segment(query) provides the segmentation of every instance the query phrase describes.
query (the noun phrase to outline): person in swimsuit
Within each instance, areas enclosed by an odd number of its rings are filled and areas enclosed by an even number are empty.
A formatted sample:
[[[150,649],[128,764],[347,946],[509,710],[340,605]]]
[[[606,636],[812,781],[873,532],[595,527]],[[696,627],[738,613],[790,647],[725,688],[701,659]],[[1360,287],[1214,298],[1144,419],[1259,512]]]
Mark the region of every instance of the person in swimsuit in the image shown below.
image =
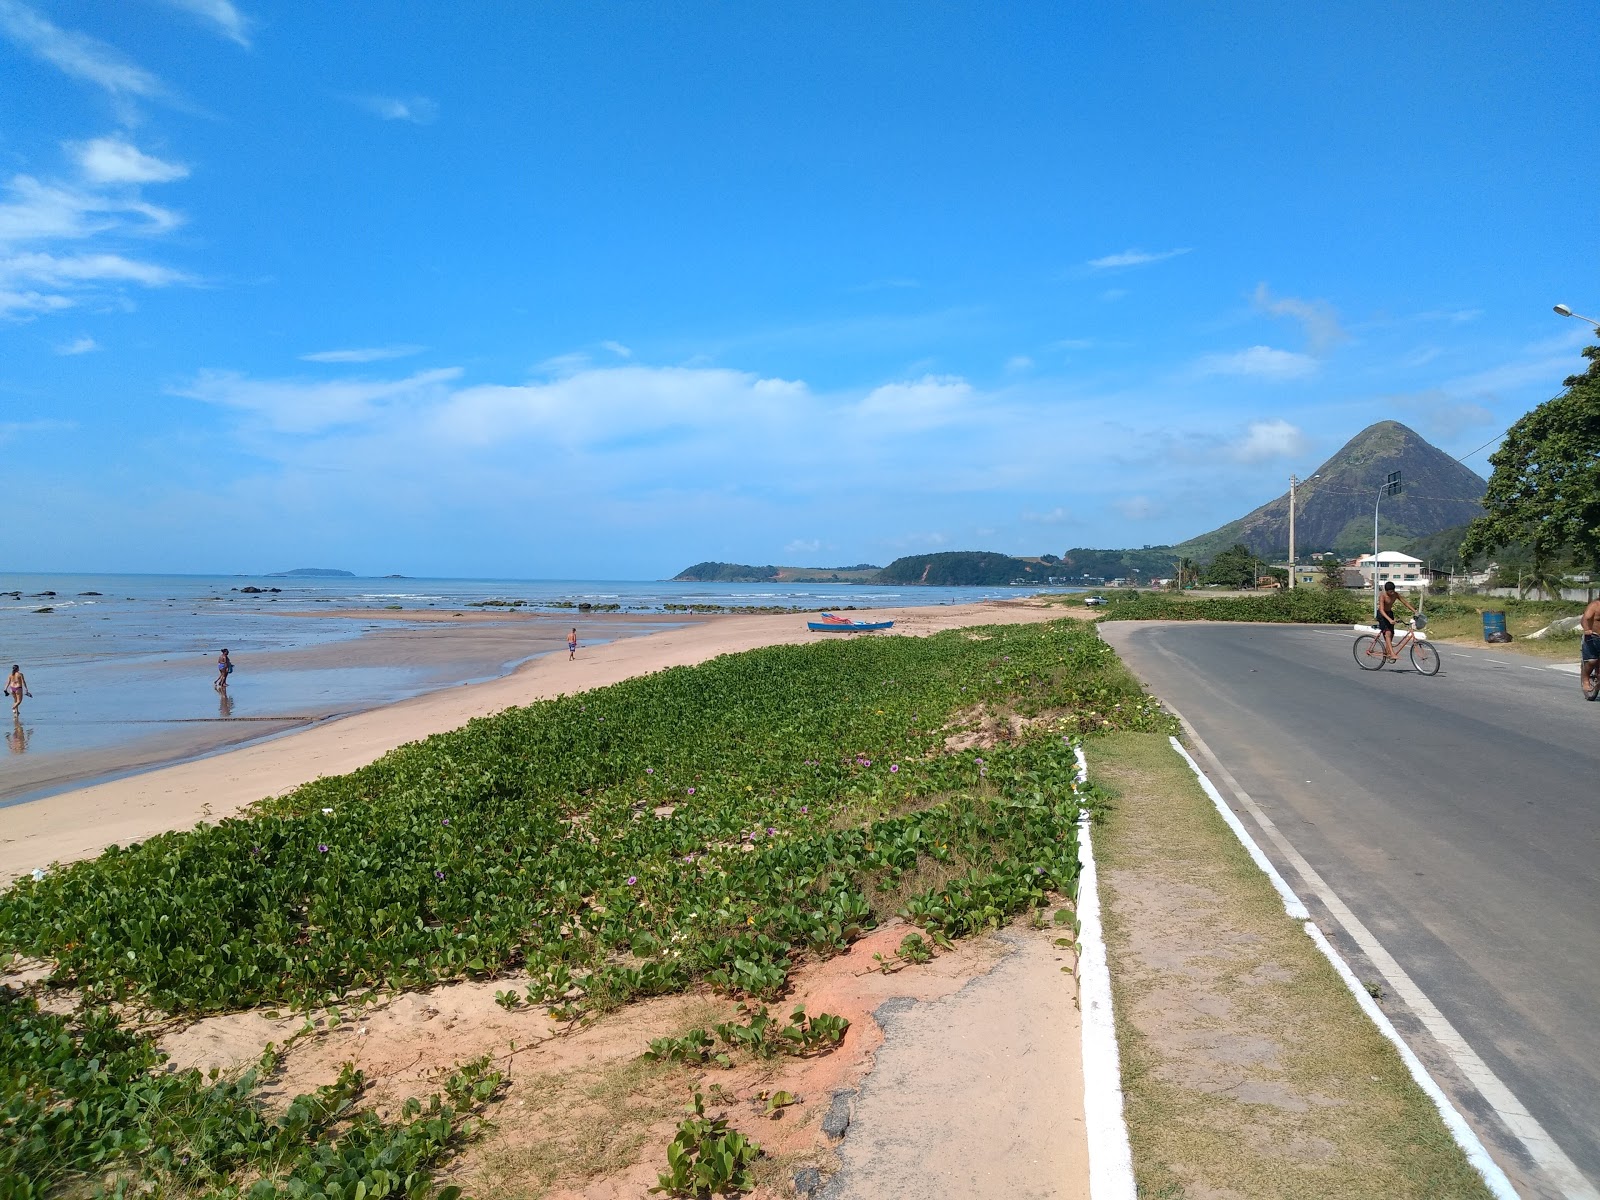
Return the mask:
[[[218,675],[213,687],[220,692],[226,690],[229,677],[234,669],[228,649],[224,648],[220,653],[217,663]]]
[[[1397,601],[1415,615],[1416,610],[1400,596],[1394,583],[1390,581],[1385,583],[1379,595],[1378,609],[1376,615],[1377,626],[1382,634],[1385,658],[1389,661],[1397,661],[1393,648],[1393,638],[1395,627],[1393,612],[1394,605]]]
[[[577,632],[576,628],[572,628],[567,639],[567,645],[569,652],[569,661],[575,659],[575,653],[577,648],[578,642]]]
[[[1582,686],[1586,693],[1593,693],[1600,685],[1600,598],[1589,602],[1580,620],[1580,627],[1582,631],[1581,665],[1580,669]]]
[[[18,714],[24,696],[31,698],[31,693],[28,689],[26,680],[18,664],[13,664],[8,679],[6,691],[11,698],[14,717]]]

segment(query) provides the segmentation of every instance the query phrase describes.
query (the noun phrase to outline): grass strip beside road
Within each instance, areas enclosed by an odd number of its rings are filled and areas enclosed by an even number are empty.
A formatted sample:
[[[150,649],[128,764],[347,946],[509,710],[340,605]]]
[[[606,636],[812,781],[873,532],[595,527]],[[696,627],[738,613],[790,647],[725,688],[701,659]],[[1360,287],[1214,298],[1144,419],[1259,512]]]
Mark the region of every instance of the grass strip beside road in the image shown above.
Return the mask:
[[[1488,1191],[1392,1048],[1367,1018],[1204,794],[1189,769],[1160,733],[1120,732],[1087,743],[1091,780],[1111,796],[1111,810],[1096,840],[1130,1136],[1141,1197],[1204,1195],[1292,1197],[1489,1197]]]

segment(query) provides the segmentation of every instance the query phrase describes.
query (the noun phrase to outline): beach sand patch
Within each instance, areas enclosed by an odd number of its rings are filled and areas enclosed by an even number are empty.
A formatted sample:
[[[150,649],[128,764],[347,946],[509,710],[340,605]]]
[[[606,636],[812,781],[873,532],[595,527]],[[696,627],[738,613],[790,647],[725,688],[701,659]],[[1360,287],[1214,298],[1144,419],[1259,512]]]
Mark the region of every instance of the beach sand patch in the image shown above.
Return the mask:
[[[1060,930],[1035,930],[966,939],[921,965],[909,965],[895,953],[913,927],[892,919],[834,958],[797,967],[788,996],[768,1008],[782,1022],[798,1004],[811,1016],[827,1013],[847,1018],[851,1025],[839,1048],[814,1057],[761,1059],[736,1052],[732,1069],[644,1060],[649,1041],[744,1018],[737,1001],[703,991],[633,1002],[582,1027],[562,1027],[533,1005],[508,1011],[495,1002],[495,992],[523,987],[517,976],[452,984],[341,1009],[336,1024],[328,1011],[306,1014],[235,1013],[203,1019],[171,1032],[160,1041],[175,1066],[237,1072],[257,1063],[268,1042],[288,1047],[264,1094],[274,1107],[335,1079],[346,1061],[365,1072],[372,1086],[365,1103],[381,1116],[395,1118],[407,1097],[427,1097],[458,1064],[489,1053],[510,1080],[504,1099],[487,1114],[493,1128],[439,1174],[439,1184],[457,1183],[471,1194],[516,1200],[632,1200],[645,1194],[666,1164],[665,1150],[696,1089],[705,1096],[708,1113],[721,1114],[766,1151],[756,1170],[757,1197],[790,1196],[795,1172],[814,1167],[825,1177],[838,1170],[837,1140],[823,1131],[827,1113],[862,1088],[886,1036],[874,1013],[903,1011],[956,995],[1019,954],[1018,937],[1047,940],[1052,971],[1071,993],[1072,953],[1052,944]],[[987,1015],[967,1005],[963,1038],[979,1040],[1017,999],[1004,989],[991,989]],[[769,1116],[767,1100],[783,1090],[796,1100]]]

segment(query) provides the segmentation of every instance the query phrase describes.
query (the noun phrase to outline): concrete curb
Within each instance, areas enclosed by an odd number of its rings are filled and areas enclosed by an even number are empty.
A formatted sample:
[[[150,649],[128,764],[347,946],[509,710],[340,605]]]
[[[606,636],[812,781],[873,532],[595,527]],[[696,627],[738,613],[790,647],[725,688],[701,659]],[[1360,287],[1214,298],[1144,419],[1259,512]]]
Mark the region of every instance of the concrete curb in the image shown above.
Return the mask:
[[[1135,1200],[1136,1192],[1124,1106],[1107,954],[1102,930],[1096,868],[1088,813],[1084,813],[1077,822],[1080,869],[1077,898],[1079,1003],[1081,1016],[1085,1128],[1089,1146],[1090,1200]],[[1075,746],[1075,789],[1087,782],[1087,763],[1081,746]]]
[[[1479,1139],[1390,1021],[1363,987],[1335,947],[1310,918],[1307,908],[1271,863],[1217,789],[1176,737],[1169,737],[1172,746],[1190,767],[1202,788],[1258,866],[1264,870],[1283,900],[1287,914],[1300,921],[1303,930],[1327,959],[1368,1018],[1395,1047],[1412,1078],[1433,1103],[1450,1134],[1498,1200],[1518,1200],[1518,1193]]]

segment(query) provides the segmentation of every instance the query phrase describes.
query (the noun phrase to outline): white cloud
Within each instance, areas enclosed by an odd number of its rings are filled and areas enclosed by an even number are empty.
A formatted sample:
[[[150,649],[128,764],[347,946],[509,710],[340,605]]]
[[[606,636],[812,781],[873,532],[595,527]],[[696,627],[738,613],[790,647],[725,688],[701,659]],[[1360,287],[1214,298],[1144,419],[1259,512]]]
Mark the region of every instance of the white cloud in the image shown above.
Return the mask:
[[[56,238],[81,239],[119,228],[129,228],[142,233],[161,233],[176,227],[183,219],[176,213],[144,201],[136,195],[112,194],[79,187],[43,183],[29,176],[17,175],[6,185],[7,199],[0,203],[0,244]]]
[[[434,100],[420,95],[405,97],[370,95],[358,98],[357,102],[373,114],[385,120],[399,120],[419,124],[429,124],[436,120],[439,114],[439,106]]]
[[[1149,252],[1138,249],[1130,249],[1120,253],[1108,255],[1088,261],[1087,266],[1095,270],[1110,270],[1147,265],[1166,260],[1190,253],[1192,248],[1186,247],[1157,252]]]
[[[47,294],[34,291],[16,291],[0,285],[0,315],[21,315],[57,311],[72,307],[74,302],[68,297],[57,294]]]
[[[0,283],[17,280],[34,282],[46,287],[61,289],[84,283],[111,282],[126,282],[148,287],[161,287],[193,281],[191,277],[173,269],[108,253],[56,256],[43,253],[27,253],[0,258]]]
[[[166,93],[158,78],[132,62],[115,49],[87,35],[60,28],[20,0],[0,0],[0,31],[16,43],[70,76],[95,85],[119,99],[160,97]]]
[[[789,542],[784,548],[785,554],[814,554],[819,552],[824,545],[820,539],[796,539]]]
[[[975,392],[965,379],[952,376],[937,376],[929,374],[916,381],[890,383],[874,389],[866,395],[858,407],[859,413],[874,423],[894,426],[901,430],[923,430],[950,423],[968,409],[975,397]]]
[[[94,352],[101,348],[93,338],[86,335],[82,335],[68,342],[59,344],[54,347],[56,354],[63,356],[74,356]]]
[[[94,139],[85,143],[70,144],[66,147],[74,156],[86,178],[95,183],[149,183],[168,182],[187,177],[189,169],[181,164],[170,163],[146,154],[116,135]]]
[[[422,352],[426,347],[408,344],[401,344],[382,347],[336,349],[309,353],[299,356],[302,361],[321,363],[343,363],[362,364],[406,357]]]
[[[1278,380],[1305,378],[1318,370],[1317,360],[1308,355],[1258,345],[1237,352],[1212,354],[1201,357],[1197,365],[1197,373],[1202,376],[1239,376]]]
[[[581,369],[551,380],[518,385],[479,385],[456,392],[433,414],[431,427],[439,440],[486,447],[507,439],[532,436],[571,447],[616,440],[643,441],[666,435],[724,428],[744,429],[782,418],[794,404],[809,404],[810,396],[804,384],[719,368],[621,366]]]
[[[1281,418],[1251,423],[1242,438],[1226,448],[1228,455],[1236,461],[1244,463],[1257,463],[1304,454],[1308,448],[1308,440],[1299,428]]]
[[[1021,515],[1021,520],[1028,523],[1053,526],[1079,523],[1078,519],[1068,510],[1059,506],[1045,512],[1024,511]]]
[[[1311,352],[1320,355],[1349,337],[1340,325],[1336,312],[1326,301],[1301,299],[1287,296],[1275,297],[1271,294],[1266,283],[1261,282],[1252,296],[1253,305],[1262,311],[1274,316],[1286,316],[1298,320],[1304,329]]]
[[[601,342],[602,347],[610,351],[614,354],[621,358],[627,359],[632,358],[633,352],[629,347],[617,341],[611,340]]]
[[[174,394],[241,411],[270,432],[292,434],[318,433],[338,427],[363,423],[398,409],[415,410],[430,401],[436,403],[444,396],[442,385],[459,377],[460,369],[451,368],[420,372],[404,379],[384,381],[360,380],[336,381],[252,380],[230,371],[202,371],[189,386],[173,390]]]
[[[1018,355],[1009,358],[1005,364],[1005,369],[1012,373],[1023,373],[1032,369],[1034,365],[1034,359],[1025,355]]]
[[[214,24],[222,35],[246,48],[250,47],[249,32],[250,22],[230,0],[163,0],[170,6],[187,12]]]

